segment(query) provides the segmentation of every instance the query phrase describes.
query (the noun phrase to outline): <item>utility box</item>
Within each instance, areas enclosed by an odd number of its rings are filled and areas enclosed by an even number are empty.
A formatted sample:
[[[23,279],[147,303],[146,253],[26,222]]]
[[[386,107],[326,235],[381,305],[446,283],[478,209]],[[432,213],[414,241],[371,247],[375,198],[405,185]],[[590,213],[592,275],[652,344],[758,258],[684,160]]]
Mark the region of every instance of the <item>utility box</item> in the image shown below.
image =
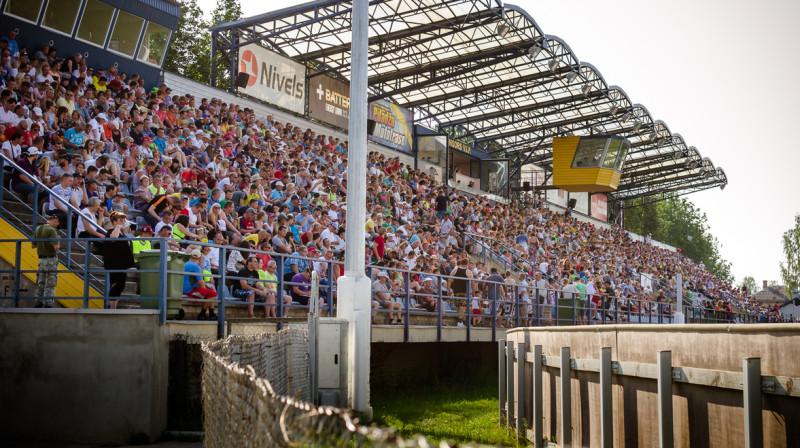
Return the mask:
[[[346,408],[348,403],[347,382],[347,344],[348,324],[347,320],[339,318],[318,318],[318,329],[315,339],[316,357],[314,377],[315,381],[316,400],[319,404]]]

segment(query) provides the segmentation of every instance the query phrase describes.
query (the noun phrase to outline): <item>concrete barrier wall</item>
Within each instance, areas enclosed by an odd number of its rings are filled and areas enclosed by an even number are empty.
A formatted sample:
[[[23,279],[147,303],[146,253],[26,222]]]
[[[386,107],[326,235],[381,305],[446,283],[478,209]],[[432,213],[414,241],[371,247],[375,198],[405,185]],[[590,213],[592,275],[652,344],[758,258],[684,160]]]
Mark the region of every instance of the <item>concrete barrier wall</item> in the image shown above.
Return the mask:
[[[648,325],[596,326],[508,330],[506,337],[508,341],[526,343],[526,352],[531,352],[534,345],[541,345],[545,356],[559,357],[561,347],[571,347],[571,359],[598,359],[601,347],[612,347],[612,361],[656,364],[658,350],[671,350],[673,367],[691,367],[742,373],[744,357],[760,357],[762,374],[800,378],[800,325],[784,324],[762,325]],[[673,382],[674,446],[744,447],[743,391]],[[657,447],[659,435],[656,380],[631,376],[613,375],[614,447]],[[571,371],[573,443],[577,446],[597,446],[600,442],[600,404],[599,375],[593,372]],[[783,395],[762,394],[762,419],[764,431],[764,446],[784,447],[800,445],[800,398]],[[544,436],[549,439],[559,437],[560,388],[561,378],[559,369],[543,367]],[[524,377],[525,399],[522,407],[528,431],[532,429],[532,365],[527,363]],[[513,398],[517,411],[520,404]]]
[[[57,309],[42,310],[24,309],[0,309],[0,426],[3,436],[13,438],[63,440],[88,443],[125,443],[146,437],[153,441],[160,436],[166,424],[169,331],[167,326],[158,325],[156,310],[121,310],[117,311]]]

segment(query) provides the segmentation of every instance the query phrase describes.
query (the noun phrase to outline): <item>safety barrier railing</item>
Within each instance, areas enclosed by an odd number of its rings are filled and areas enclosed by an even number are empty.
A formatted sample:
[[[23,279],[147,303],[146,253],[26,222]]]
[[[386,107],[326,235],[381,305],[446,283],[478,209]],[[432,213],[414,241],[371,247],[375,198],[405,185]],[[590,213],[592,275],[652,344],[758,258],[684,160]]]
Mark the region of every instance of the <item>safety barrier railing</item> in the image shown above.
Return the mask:
[[[342,261],[320,259],[169,238],[135,238],[159,244],[157,269],[120,270],[93,268],[87,256],[80,271],[104,279],[101,297],[92,297],[86,283],[81,295],[70,297],[59,296],[54,299],[79,299],[86,308],[91,300],[103,300],[104,307],[109,308],[111,300],[147,302],[156,301],[161,324],[167,321],[168,302],[213,303],[217,310],[218,336],[225,335],[226,309],[230,307],[252,306],[274,316],[279,328],[291,309],[309,310],[309,303],[297,303],[298,296],[291,293],[294,287],[310,288],[311,275],[297,283],[284,274],[284,266],[302,263],[328,263],[324,266],[310,265],[320,276],[321,307],[330,317],[335,313],[336,283],[333,277],[337,264],[343,273]],[[463,326],[468,341],[474,328],[489,328],[494,341],[498,329],[525,326],[570,325],[617,323],[671,323],[674,305],[627,297],[612,297],[601,295],[593,297],[551,288],[538,288],[482,279],[469,279],[433,272],[409,271],[369,265],[364,273],[374,281],[388,273],[391,282],[383,308],[375,310],[376,314],[401,313],[405,341],[410,340],[411,317],[424,316],[436,318],[437,340],[442,340],[442,328]],[[199,274],[180,269],[169,269],[168,261],[176,254],[169,250],[168,241],[219,251],[217,270]],[[137,272],[141,282],[147,274],[157,275],[159,282],[157,295],[109,297],[112,275]],[[269,256],[277,265],[274,279],[243,277],[226,269],[228,258],[238,251],[244,261],[253,255],[260,257]],[[182,289],[180,297],[170,296],[167,279],[174,274],[182,284],[185,275],[198,275],[213,281],[216,297],[209,300],[184,296]],[[23,244],[63,241],[65,239],[11,239],[0,243],[14,243],[16,263],[10,270],[2,270],[0,274],[13,274],[14,286],[10,295],[0,296],[0,300],[13,300],[16,307],[23,300],[37,297],[22,294],[20,283],[23,274],[36,273],[37,269],[21,270],[20,258]],[[690,307],[687,311],[687,323],[705,323],[756,322],[755,316],[739,313],[722,312]],[[243,281],[263,285],[275,294],[274,300],[246,301],[234,296],[235,290],[229,287],[230,282]],[[76,240],[84,244],[109,241],[103,238],[81,238]],[[456,282],[465,282],[465,291],[456,294]],[[264,265],[261,257],[258,268]],[[373,289],[373,302],[377,296]]]
[[[73,238],[76,230],[73,222],[83,218],[84,227],[90,227],[102,233],[106,232],[99,224],[83,217],[81,211],[71,203],[58,195],[37,178],[29,175],[14,161],[10,159],[4,154],[0,153],[0,211],[5,218],[20,231],[32,237],[34,230],[40,222],[45,222],[38,205],[40,198],[44,195],[64,207],[67,211],[61,211],[66,222],[62,224],[66,227],[58,230],[59,234],[65,237],[66,247],[60,259],[67,267],[80,266],[72,261],[73,247],[84,251],[85,257],[96,262],[101,262],[100,258],[91,253],[89,245],[81,245],[79,241]],[[28,204],[11,185],[12,179],[8,179],[16,172],[30,180],[33,186],[32,204]],[[26,212],[30,211],[32,220],[29,222],[8,210],[6,200],[17,204]],[[93,287],[99,288],[102,284],[102,279],[95,277],[90,273],[87,277]],[[10,167],[10,172],[5,171]],[[80,186],[83,188],[83,181]]]

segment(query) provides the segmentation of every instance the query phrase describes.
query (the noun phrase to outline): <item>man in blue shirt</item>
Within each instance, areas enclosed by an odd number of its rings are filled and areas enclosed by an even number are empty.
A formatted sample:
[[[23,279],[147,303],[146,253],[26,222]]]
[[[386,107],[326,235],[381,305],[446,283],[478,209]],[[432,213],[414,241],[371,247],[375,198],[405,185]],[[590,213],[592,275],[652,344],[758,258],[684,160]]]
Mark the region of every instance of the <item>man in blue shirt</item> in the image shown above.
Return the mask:
[[[82,122],[77,122],[74,127],[67,130],[64,134],[64,145],[70,149],[77,150],[84,145],[85,138],[84,131],[85,126]]]
[[[203,278],[201,266],[203,256],[200,250],[196,249],[192,251],[190,260],[185,263],[184,270],[187,273],[184,275],[183,294],[188,297],[196,299],[209,300],[215,300],[217,297],[217,293],[214,289],[208,288]],[[201,302],[202,309],[196,320],[216,320],[217,318],[213,308],[214,303],[209,301],[207,302]]]

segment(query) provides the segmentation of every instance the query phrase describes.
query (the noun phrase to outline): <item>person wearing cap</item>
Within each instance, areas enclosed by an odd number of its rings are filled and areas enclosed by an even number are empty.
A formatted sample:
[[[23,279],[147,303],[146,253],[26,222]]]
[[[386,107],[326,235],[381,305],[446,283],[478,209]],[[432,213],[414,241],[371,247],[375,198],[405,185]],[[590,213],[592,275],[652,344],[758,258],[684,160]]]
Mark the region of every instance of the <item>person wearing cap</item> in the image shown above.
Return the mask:
[[[184,296],[194,299],[205,300],[201,305],[201,311],[196,320],[215,320],[217,317],[213,310],[214,303],[210,300],[215,300],[218,296],[215,290],[208,287],[203,277],[201,265],[204,257],[200,249],[194,249],[190,254],[190,258],[184,265],[184,273],[183,292]]]
[[[37,187],[33,180],[38,178],[38,171],[34,163],[41,153],[36,147],[29,147],[26,152],[16,160],[17,165],[24,171],[14,170],[11,180],[11,186],[14,191],[23,195],[24,200],[32,201],[34,193],[38,188],[39,191],[39,203],[43,202],[48,199],[48,195],[41,187]],[[35,204],[40,211],[39,204]]]
[[[130,244],[126,238],[125,230],[129,228],[130,224],[125,213],[115,212],[111,212],[110,219],[112,229],[103,245],[104,255],[104,268],[107,270],[118,270],[123,272],[112,272],[108,274],[110,282],[109,287],[109,297],[120,297],[125,288],[127,279],[127,274],[126,270],[134,267],[134,260],[132,250]],[[110,300],[110,306],[112,309],[116,308],[117,300]]]
[[[152,249],[151,241],[147,238],[152,238],[155,234],[150,226],[145,226],[141,228],[141,232],[139,236],[133,239],[132,244],[132,250],[134,257],[134,261],[137,267],[139,262],[137,256],[140,252],[150,250]]]
[[[378,273],[378,278],[372,283],[372,292],[373,310],[372,315],[374,324],[376,323],[375,319],[378,307],[390,310],[388,318],[391,324],[404,324],[400,312],[402,305],[392,300],[389,290],[389,276],[386,271],[382,270]]]
[[[59,265],[57,254],[61,244],[57,241],[35,241],[41,239],[54,239],[58,238],[57,229],[60,223],[60,217],[57,215],[51,215],[46,218],[47,222],[37,227],[34,232],[33,239],[31,243],[32,247],[36,249],[39,259],[36,282],[35,298],[35,308],[52,308],[54,305],[54,300],[56,293],[58,266]]]
[[[253,303],[257,302],[262,303],[266,303],[270,294],[265,285],[264,282],[260,282],[259,269],[261,261],[257,256],[250,254],[244,262],[244,266],[237,272],[236,277],[239,277],[238,282],[234,287],[232,292],[234,297],[249,303]],[[254,305],[248,305],[248,309],[249,317],[254,318]],[[269,317],[270,314],[269,307],[265,307],[265,317]]]
[[[275,183],[274,189],[270,193],[269,202],[274,204],[278,204],[284,199],[285,195],[284,190],[283,192],[284,183],[280,180]]]

